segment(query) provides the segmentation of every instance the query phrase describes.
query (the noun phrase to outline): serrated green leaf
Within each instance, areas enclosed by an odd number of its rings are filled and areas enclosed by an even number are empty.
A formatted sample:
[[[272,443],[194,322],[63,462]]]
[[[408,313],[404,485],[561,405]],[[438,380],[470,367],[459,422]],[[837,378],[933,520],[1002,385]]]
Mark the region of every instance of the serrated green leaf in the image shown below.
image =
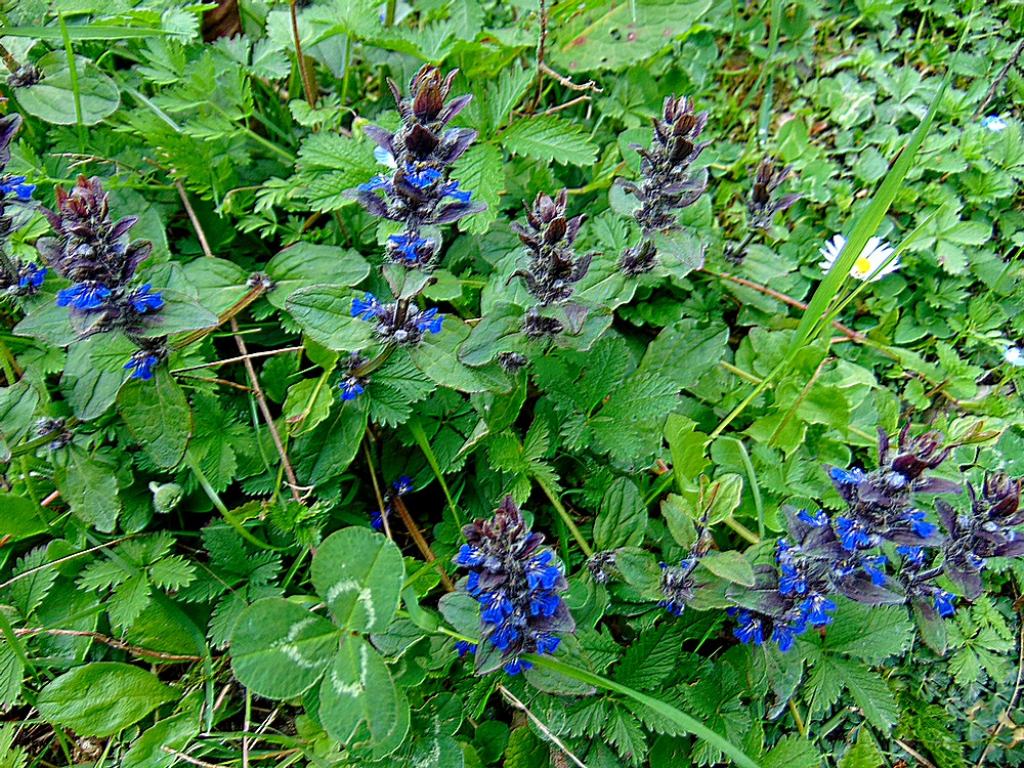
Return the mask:
[[[525,156],[538,161],[585,166],[593,164],[597,155],[597,148],[583,128],[555,115],[541,115],[516,121],[501,134],[501,141],[504,147],[513,153]]]

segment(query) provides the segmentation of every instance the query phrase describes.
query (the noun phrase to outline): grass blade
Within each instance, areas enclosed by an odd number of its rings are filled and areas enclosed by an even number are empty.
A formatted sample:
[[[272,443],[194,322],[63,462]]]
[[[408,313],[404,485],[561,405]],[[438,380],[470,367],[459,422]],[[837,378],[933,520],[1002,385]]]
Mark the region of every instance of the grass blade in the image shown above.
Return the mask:
[[[587,684],[625,696],[647,707],[673,722],[688,732],[704,740],[729,757],[735,765],[741,768],[761,768],[758,764],[730,741],[689,715],[664,702],[603,677],[547,656],[539,656],[531,654],[523,656],[538,667],[548,669]]]

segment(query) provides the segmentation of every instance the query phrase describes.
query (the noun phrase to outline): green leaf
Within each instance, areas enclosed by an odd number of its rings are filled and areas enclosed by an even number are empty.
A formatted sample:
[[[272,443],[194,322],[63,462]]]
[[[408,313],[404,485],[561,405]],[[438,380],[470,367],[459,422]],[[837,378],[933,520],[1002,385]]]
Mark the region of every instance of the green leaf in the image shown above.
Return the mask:
[[[39,393],[28,380],[23,378],[11,386],[0,388],[0,461],[7,461],[10,457],[10,446],[25,436],[34,424],[33,418],[40,399]]]
[[[749,561],[739,552],[732,550],[712,551],[706,554],[700,561],[700,565],[716,575],[730,582],[749,587],[753,586],[755,582],[753,569]]]
[[[14,89],[17,100],[24,111],[47,122],[62,125],[72,125],[78,123],[74,96],[75,88],[64,51],[52,51],[41,58],[35,65],[43,72],[43,78],[34,85]],[[77,73],[77,89],[80,97],[82,124],[87,125],[96,124],[116,111],[120,104],[120,93],[114,81],[102,72],[87,58],[74,56]]]
[[[179,698],[181,692],[162,683],[153,673],[132,665],[115,662],[95,662],[78,667],[56,678],[40,691],[36,707],[43,720],[73,729],[80,736],[106,737],[115,734],[140,720],[160,705]]]
[[[62,387],[69,388],[67,395],[76,416],[83,421],[95,419],[103,414],[115,401],[119,390],[127,377],[124,366],[136,348],[126,337],[119,333],[102,333],[77,342],[70,349],[61,383]]]
[[[740,475],[733,473],[725,473],[715,480],[709,487],[704,498],[710,502],[707,511],[709,523],[713,524],[729,518],[739,506],[742,498],[743,480]]]
[[[291,452],[297,474],[303,484],[318,486],[343,473],[353,460],[359,448],[367,427],[367,403],[342,403],[332,407],[333,415],[312,430],[296,438]]]
[[[850,601],[841,601],[835,616],[835,621],[829,628],[823,646],[828,652],[848,654],[871,664],[877,664],[894,655],[902,653],[909,648],[913,634],[913,625],[908,619],[904,608],[899,606],[866,606]]]
[[[108,533],[113,531],[121,508],[118,492],[118,481],[110,462],[107,458],[89,454],[78,445],[71,445],[63,452],[62,463],[56,467],[55,482],[74,515],[100,531]]]
[[[335,351],[353,352],[364,348],[373,341],[373,324],[351,316],[352,292],[350,288],[339,286],[313,286],[294,291],[286,301],[286,308],[293,318],[312,339]]]
[[[526,346],[526,341],[522,333],[524,310],[515,304],[500,302],[490,308],[472,329],[468,337],[459,347],[458,359],[470,366],[481,366],[493,361],[500,352],[522,351]]]
[[[501,194],[505,185],[505,175],[502,152],[491,144],[478,144],[471,147],[453,166],[452,178],[457,179],[461,188],[473,192],[472,201],[487,204],[487,209],[462,220],[459,227],[471,234],[484,234],[497,217]]]
[[[231,640],[231,664],[236,677],[253,692],[271,699],[286,699],[300,695],[317,682],[330,662],[331,655],[342,635],[331,622],[285,599],[272,597],[256,601],[241,613],[234,628]]]
[[[839,763],[839,768],[883,768],[886,763],[874,740],[866,728],[861,728],[857,740],[845,753]]]
[[[552,19],[553,43],[549,52],[555,68],[563,71],[618,70],[635,65],[649,58],[677,39],[687,35],[712,4],[711,0],[633,0],[627,3],[606,1],[586,5],[581,13],[577,6],[560,7]]]
[[[344,193],[371,179],[381,168],[373,157],[371,145],[367,142],[358,142],[351,138],[327,131],[312,134],[304,140],[298,154],[296,179],[302,187],[305,197],[315,210],[325,212],[337,210],[354,201]]]
[[[794,735],[781,738],[763,760],[763,768],[819,768],[822,764],[822,758],[811,742]]]
[[[286,300],[296,291],[302,288],[330,285],[351,286],[360,282],[369,274],[370,266],[356,251],[337,247],[300,242],[277,253],[266,266],[266,273],[272,279],[274,287],[267,295],[268,302],[280,309],[286,309]]]
[[[20,698],[25,670],[22,660],[9,644],[5,637],[0,644],[0,706],[8,707],[17,702]],[[4,754],[0,750],[0,755]]]
[[[365,722],[374,743],[395,739],[396,733],[402,737],[409,726],[408,703],[397,689],[383,660],[367,641],[357,636],[348,636],[344,641],[323,681],[320,690],[320,717],[328,734],[345,745],[354,737],[360,724]]]
[[[581,126],[554,115],[541,115],[516,121],[501,134],[501,140],[504,147],[514,154],[522,155],[538,161],[585,166],[592,165],[597,157],[597,147]]]
[[[538,656],[531,654],[526,657],[536,666],[550,669],[600,688],[625,696],[647,707],[686,731],[698,737],[730,757],[736,765],[742,768],[761,768],[758,764],[746,755],[740,748],[693,717],[660,700],[603,677],[547,656]]]
[[[809,341],[814,330],[823,326],[820,322],[826,314],[829,305],[849,275],[851,269],[870,239],[879,229],[891,204],[903,186],[903,182],[914,163],[917,153],[929,132],[938,109],[953,73],[953,68],[949,68],[924,117],[907,143],[899,152],[888,172],[867,206],[857,217],[847,239],[845,247],[815,291],[790,342],[786,355],[789,360]]]
[[[681,388],[693,387],[704,374],[715,367],[720,360],[725,356],[729,334],[728,328],[724,326],[713,326],[700,329],[693,320],[685,319],[663,329],[649,345],[640,365],[640,370],[663,376]]]
[[[141,332],[142,337],[154,338],[213,327],[219,323],[219,317],[196,301],[190,294],[172,289],[163,289],[161,293],[165,303],[160,312],[153,316],[151,323]]]
[[[170,469],[178,465],[184,454],[192,429],[192,414],[182,389],[164,366],[159,366],[151,382],[135,379],[127,382],[118,394],[118,409],[133,436],[142,444],[148,454],[158,466]]]
[[[43,517],[43,510],[35,501],[9,493],[0,493],[0,509],[4,510],[0,518],[0,539],[8,537],[8,541],[18,541],[45,532],[47,527]]]
[[[676,543],[685,550],[689,550],[696,541],[697,537],[694,521],[698,516],[684,497],[674,494],[670,494],[661,502],[660,509],[669,531]]]
[[[597,550],[607,550],[625,546],[638,546],[642,543],[647,524],[647,511],[639,490],[633,482],[625,478],[617,478],[604,495],[594,526],[594,542]]]
[[[510,382],[496,365],[488,368],[471,368],[460,362],[458,354],[460,347],[470,334],[470,328],[456,317],[446,317],[440,334],[428,334],[423,341],[409,350],[412,361],[424,374],[438,384],[467,393],[490,391],[500,391],[510,388]]]
[[[317,592],[326,603],[340,626],[351,632],[373,632],[385,629],[397,610],[405,571],[403,558],[396,545],[384,536],[367,528],[349,527],[336,532],[327,538],[318,548],[311,567],[312,581]]]

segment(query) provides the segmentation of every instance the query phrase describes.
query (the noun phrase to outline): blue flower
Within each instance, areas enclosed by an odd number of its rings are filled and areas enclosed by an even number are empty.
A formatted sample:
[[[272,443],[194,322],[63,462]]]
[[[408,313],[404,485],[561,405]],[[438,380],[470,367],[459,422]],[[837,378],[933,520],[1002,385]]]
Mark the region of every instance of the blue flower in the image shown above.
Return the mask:
[[[337,386],[341,393],[342,401],[351,401],[356,399],[359,395],[363,394],[365,390],[360,380],[356,377],[345,377]]]
[[[111,294],[110,289],[100,283],[84,282],[62,290],[57,294],[56,305],[63,307],[69,306],[74,310],[85,312],[100,310],[105,307],[106,300]]]
[[[460,189],[458,181],[453,180],[446,183],[442,189],[442,195],[454,198],[462,203],[469,203],[471,198],[471,192]]]
[[[30,200],[37,185],[25,183],[26,177],[22,176],[4,177],[0,182],[0,193],[5,195],[14,193],[19,200],[26,202]]]
[[[898,553],[905,558],[906,562],[918,567],[924,564],[924,548],[917,546],[901,545],[896,548]]]
[[[760,645],[764,643],[764,632],[763,623],[761,619],[752,615],[749,611],[744,610],[740,610],[737,615],[739,626],[733,629],[733,635],[743,643],[751,643],[755,645]]]
[[[397,496],[402,496],[406,495],[414,490],[412,479],[406,475],[402,475],[392,483],[392,488]]]
[[[914,533],[921,538],[928,538],[935,534],[937,530],[937,526],[925,520],[925,513],[918,510],[912,510],[905,515],[904,520],[910,522]]]
[[[490,642],[503,653],[508,651],[514,642],[519,639],[520,635],[519,631],[512,625],[506,624],[498,628],[489,638]]]
[[[443,176],[440,172],[432,168],[427,168],[417,171],[415,167],[411,164],[406,166],[406,170],[404,176],[404,180],[417,190],[423,191],[435,184]]]
[[[481,605],[481,636],[501,653],[505,671],[514,675],[530,666],[521,657],[529,653],[553,653],[559,642],[556,632],[572,632],[575,625],[560,594],[569,587],[550,551],[540,549],[543,536],[528,529],[519,510],[510,497],[506,497],[492,519],[475,521],[462,529],[467,541],[453,560],[471,570],[463,588]]]
[[[416,319],[415,325],[421,332],[437,334],[442,330],[443,314],[438,314],[436,308],[430,308],[419,313]]]
[[[536,640],[537,646],[537,653],[543,655],[552,655],[560,644],[560,638],[554,635],[548,634],[539,634]]]
[[[460,658],[465,656],[467,653],[471,654],[475,654],[477,650],[477,645],[466,641],[460,640],[455,643],[455,647],[458,652]]]
[[[366,182],[358,186],[359,191],[366,192],[373,192],[380,189],[383,189],[390,192],[392,188],[391,182],[384,175],[376,175]]]
[[[813,626],[820,627],[831,623],[833,617],[828,613],[836,611],[836,604],[826,596],[821,594],[813,594],[808,597],[800,604],[801,614],[802,618]]]
[[[556,594],[552,592],[537,591],[530,598],[530,616],[536,616],[549,617],[554,615],[558,608],[561,602],[561,598]]]
[[[805,594],[807,587],[806,577],[793,566],[782,566],[782,574],[779,580],[779,593],[783,595],[800,594]]]
[[[835,483],[843,485],[858,485],[864,478],[864,474],[862,470],[858,469],[846,470],[835,467],[831,467],[828,472],[830,477]]]
[[[34,291],[39,289],[43,283],[48,270],[46,267],[39,267],[33,261],[21,268],[18,284],[19,288]]]
[[[532,590],[541,589],[549,590],[553,588],[561,575],[560,568],[551,564],[554,555],[549,551],[545,551],[530,560],[526,566],[526,577],[528,585]]]
[[[128,362],[123,366],[124,370],[131,370],[130,379],[149,380],[153,378],[155,366],[159,363],[159,358],[150,352],[144,350],[140,350],[132,355]]]
[[[771,638],[778,646],[780,651],[784,653],[790,650],[794,644],[797,636],[805,630],[806,626],[801,623],[796,625],[784,624],[776,624],[773,629]]]
[[[384,512],[379,509],[373,509],[370,514],[370,519],[371,525],[374,530],[380,531],[384,529]]]
[[[954,604],[957,596],[944,590],[939,590],[934,597],[934,604],[935,608],[941,617],[946,618],[955,614],[955,606]]]
[[[504,669],[508,674],[513,676],[525,671],[532,669],[533,665],[529,662],[517,657],[504,665]]]
[[[164,305],[164,301],[160,292],[152,292],[150,283],[146,283],[134,291],[129,297],[129,301],[132,307],[140,314],[144,314],[160,310]]]
[[[871,538],[860,522],[844,517],[838,517],[836,521],[836,531],[843,547],[849,551],[855,551],[860,548],[870,546],[871,542]]]
[[[823,510],[819,510],[813,517],[807,510],[801,510],[798,514],[798,518],[805,523],[813,527],[823,527],[829,524],[829,517]]]
[[[364,298],[354,298],[352,302],[351,313],[351,317],[357,317],[366,321],[374,320],[380,313],[382,306],[376,297],[372,293],[366,292]]]
[[[474,568],[478,567],[484,563],[486,558],[483,552],[467,543],[463,543],[455,559],[456,563],[465,567]]]
[[[884,566],[887,562],[887,558],[883,555],[872,555],[863,557],[862,566],[864,572],[868,574],[873,584],[877,586],[884,586],[886,578]]]
[[[404,260],[410,263],[417,263],[420,259],[419,250],[428,245],[428,241],[422,237],[405,234],[398,234],[389,236],[388,240],[396,246],[395,250],[399,253]]]

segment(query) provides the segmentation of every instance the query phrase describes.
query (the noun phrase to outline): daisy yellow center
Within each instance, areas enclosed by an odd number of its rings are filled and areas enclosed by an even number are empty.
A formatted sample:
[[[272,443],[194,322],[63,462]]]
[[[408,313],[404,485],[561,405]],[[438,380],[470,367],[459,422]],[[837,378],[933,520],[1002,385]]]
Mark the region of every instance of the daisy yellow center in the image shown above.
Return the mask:
[[[873,270],[871,262],[866,257],[860,256],[855,262],[853,270],[855,274],[866,276],[872,272]]]

